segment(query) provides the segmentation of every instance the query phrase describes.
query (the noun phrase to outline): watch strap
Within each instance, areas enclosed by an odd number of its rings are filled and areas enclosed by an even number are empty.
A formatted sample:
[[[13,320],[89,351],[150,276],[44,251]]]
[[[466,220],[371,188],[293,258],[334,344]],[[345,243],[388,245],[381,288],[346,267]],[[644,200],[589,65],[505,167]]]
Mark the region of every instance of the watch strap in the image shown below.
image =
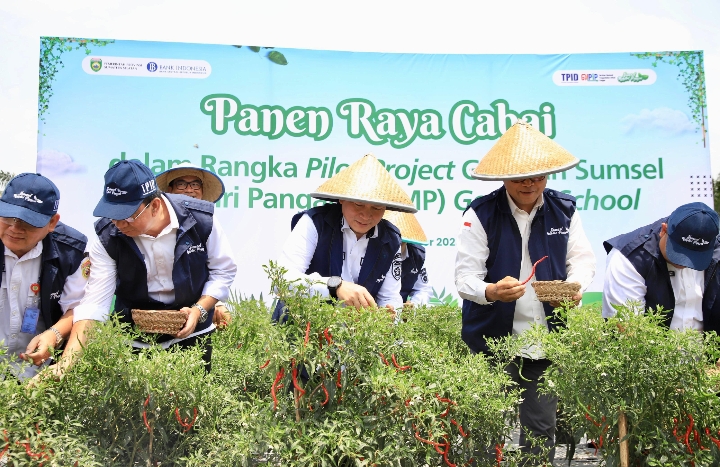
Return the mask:
[[[56,341],[55,346],[56,348],[62,343],[64,339],[61,333],[54,327],[50,327],[48,330],[53,332],[56,336]]]
[[[205,322],[208,316],[208,312],[207,311],[203,306],[198,303],[194,303],[191,307],[197,307],[200,312],[200,317],[198,321],[201,323]]]

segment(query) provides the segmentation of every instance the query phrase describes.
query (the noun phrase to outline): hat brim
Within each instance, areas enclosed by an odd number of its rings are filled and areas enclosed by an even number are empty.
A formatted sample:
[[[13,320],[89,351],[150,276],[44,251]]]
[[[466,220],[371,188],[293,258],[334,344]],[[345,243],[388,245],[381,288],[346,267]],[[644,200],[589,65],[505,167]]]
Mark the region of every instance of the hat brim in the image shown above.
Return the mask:
[[[96,206],[93,212],[93,216],[108,218],[114,220],[123,220],[131,217],[142,203],[143,199],[126,203],[111,203],[102,198],[101,199]]]
[[[390,202],[383,200],[346,196],[334,194],[318,192],[311,192],[310,196],[317,199],[336,202],[340,200],[343,200],[362,203],[369,203],[384,206],[388,209],[403,212],[416,213],[417,209],[404,204]]]
[[[581,162],[577,159],[561,167],[556,167],[550,170],[546,170],[534,172],[518,174],[506,174],[500,175],[482,174],[478,174],[474,172],[471,174],[474,179],[489,181],[521,180],[528,178],[554,174],[568,170],[574,167]]]
[[[41,214],[24,207],[5,202],[0,200],[0,217],[17,218],[35,227],[43,227],[47,225],[52,217],[52,215]]]
[[[198,177],[203,183],[203,195],[202,199],[214,203],[221,199],[225,192],[224,184],[221,178],[216,174],[206,169],[191,167],[175,167],[167,170],[156,177],[156,181],[159,189],[164,192],[171,192],[170,183],[177,178],[188,175]]]
[[[692,250],[682,246],[675,242],[667,234],[666,251],[667,260],[675,265],[687,267],[696,270],[701,271],[707,269],[711,263],[717,240],[718,239],[714,238],[711,247],[703,251]]]

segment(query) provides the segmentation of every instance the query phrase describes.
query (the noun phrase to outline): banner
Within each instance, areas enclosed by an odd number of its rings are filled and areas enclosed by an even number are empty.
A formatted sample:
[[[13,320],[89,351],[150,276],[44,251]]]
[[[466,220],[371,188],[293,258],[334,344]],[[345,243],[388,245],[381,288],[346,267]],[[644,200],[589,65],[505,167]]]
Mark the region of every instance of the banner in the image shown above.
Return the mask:
[[[712,182],[708,144],[702,52],[675,52],[554,55],[441,55],[358,53],[242,46],[76,39],[42,37],[40,67],[38,171],[51,178],[61,190],[60,212],[63,221],[94,238],[92,211],[102,193],[104,172],[119,159],[139,159],[157,174],[186,160],[220,175],[227,191],[216,207],[216,214],[231,240],[239,269],[235,287],[242,296],[268,294],[269,284],[261,266],[277,258],[289,233],[292,214],[320,203],[308,195],[324,181],[367,153],[373,153],[408,192],[419,210],[417,216],[429,238],[426,268],[438,300],[455,301],[454,265],[462,212],[474,198],[491,192],[502,184],[473,180],[470,175],[480,159],[517,119],[522,118],[582,160],[576,168],[549,177],[548,187],[576,196],[577,208],[597,258],[597,273],[585,301],[597,300],[602,289],[605,254],[602,241],[668,215],[676,206],[696,200],[712,205]]]

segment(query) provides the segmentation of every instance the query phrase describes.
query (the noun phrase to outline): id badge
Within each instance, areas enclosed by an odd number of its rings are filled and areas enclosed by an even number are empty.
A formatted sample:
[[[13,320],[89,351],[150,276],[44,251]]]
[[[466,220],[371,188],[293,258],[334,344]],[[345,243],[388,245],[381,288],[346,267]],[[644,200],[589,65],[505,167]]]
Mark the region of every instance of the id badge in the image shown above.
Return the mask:
[[[40,311],[37,306],[29,305],[24,312],[21,328],[21,333],[35,334],[36,332]]]

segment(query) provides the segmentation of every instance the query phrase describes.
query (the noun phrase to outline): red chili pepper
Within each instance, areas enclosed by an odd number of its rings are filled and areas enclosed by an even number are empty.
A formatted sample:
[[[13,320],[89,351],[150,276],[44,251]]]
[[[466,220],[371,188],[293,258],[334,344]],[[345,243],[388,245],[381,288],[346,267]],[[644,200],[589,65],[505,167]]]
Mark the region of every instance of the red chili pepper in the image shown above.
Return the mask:
[[[682,442],[682,437],[677,435],[677,431],[678,429],[679,423],[677,418],[673,418],[674,423],[674,427],[672,433],[678,442]]]
[[[17,445],[25,446],[24,447],[27,455],[32,458],[44,458],[49,461],[49,456],[42,450],[37,453],[33,453],[30,448],[30,443],[28,442],[24,442],[24,443],[15,441]]]
[[[462,437],[467,437],[468,435],[468,433],[464,432],[464,431],[461,425],[456,422],[457,421],[453,419],[452,418],[451,423],[458,427],[458,429]]]
[[[418,431],[415,431],[415,438],[420,441],[426,444],[432,445],[436,447],[439,446],[444,445],[444,443],[439,443],[429,440],[424,439],[420,436]]]
[[[3,429],[3,434],[6,444],[5,448],[0,452],[0,459],[2,458],[9,449],[10,445],[8,434],[7,430]]]
[[[496,456],[496,461],[498,466],[500,466],[503,459],[503,453],[504,443],[500,444],[496,444],[495,446]]]
[[[448,407],[445,411],[440,414],[439,417],[443,418],[447,416],[449,413],[450,407]]]
[[[396,360],[395,354],[392,354],[391,358],[393,363],[397,369],[401,371],[405,371],[411,369],[411,366],[399,366],[399,365]]]
[[[439,397],[439,394],[436,394],[436,398],[441,402],[447,403],[449,404],[456,405],[458,404],[454,401],[448,398],[443,398]]]
[[[259,369],[264,369],[269,365],[271,360],[269,358],[265,363],[260,366]]]
[[[709,448],[704,447],[701,442],[699,431],[696,428],[693,432],[695,442],[698,444],[700,450],[706,450]]]
[[[434,446],[434,448],[438,454],[443,455],[445,455],[447,451],[439,449],[442,447],[450,447],[445,443],[438,443],[438,444]]]
[[[302,397],[306,392],[305,390],[301,388],[297,380],[298,370],[295,364],[294,359],[292,362],[292,378],[294,386],[298,391],[300,393],[298,397],[298,399]]]
[[[327,389],[324,384],[323,382],[322,384],[322,388],[325,394],[325,398],[324,402],[321,403],[321,406],[325,406],[329,401],[329,393]]]
[[[144,409],[148,406],[150,399],[150,395],[148,395],[145,402],[144,401],[143,418],[144,424],[146,427],[148,431],[148,433],[151,433],[151,428],[149,425],[147,418],[146,409]]]
[[[309,322],[308,321],[306,328],[305,336],[304,341],[305,346],[307,346],[308,342],[309,342],[310,332],[311,323]]]
[[[716,444],[718,448],[719,450],[720,448],[720,440],[713,437],[710,433],[711,433],[709,428],[706,427],[705,430],[706,435],[710,438],[710,440]]]
[[[384,353],[379,352],[379,356],[380,355],[383,362],[386,366],[389,366],[389,363],[383,354]]]
[[[325,338],[329,345],[332,345],[333,341],[332,335],[329,332],[329,328],[325,328],[323,332],[324,332],[324,334]]]
[[[535,274],[535,272],[537,265],[543,261],[548,258],[548,256],[544,256],[533,264],[531,273],[527,279],[525,281],[521,282],[521,285],[523,285],[530,281]]]
[[[450,444],[446,439],[445,446],[446,448],[443,454],[443,458],[446,464],[450,467],[456,467],[456,464],[452,463],[449,459],[448,456],[450,449]]]
[[[689,436],[692,430],[694,422],[693,417],[689,414],[687,414],[690,423],[689,423],[685,436],[685,443],[689,454],[693,455],[693,452],[691,448],[689,440]]]
[[[195,422],[197,417],[197,409],[195,406],[193,409],[193,417],[192,421],[188,422],[188,417],[181,419],[179,411],[179,406],[175,411],[176,418],[180,425],[184,428],[183,432],[187,432],[191,429]]]
[[[282,386],[278,386],[279,381],[281,380],[284,375],[284,369],[285,368],[281,367],[280,368],[273,383],[271,387],[271,395],[273,399],[274,403],[273,410],[276,410],[278,405],[278,400],[276,394],[276,390],[280,388]]]
[[[337,375],[337,379],[336,384],[337,388],[341,388],[342,387],[341,383],[342,371],[341,369],[338,369]]]

